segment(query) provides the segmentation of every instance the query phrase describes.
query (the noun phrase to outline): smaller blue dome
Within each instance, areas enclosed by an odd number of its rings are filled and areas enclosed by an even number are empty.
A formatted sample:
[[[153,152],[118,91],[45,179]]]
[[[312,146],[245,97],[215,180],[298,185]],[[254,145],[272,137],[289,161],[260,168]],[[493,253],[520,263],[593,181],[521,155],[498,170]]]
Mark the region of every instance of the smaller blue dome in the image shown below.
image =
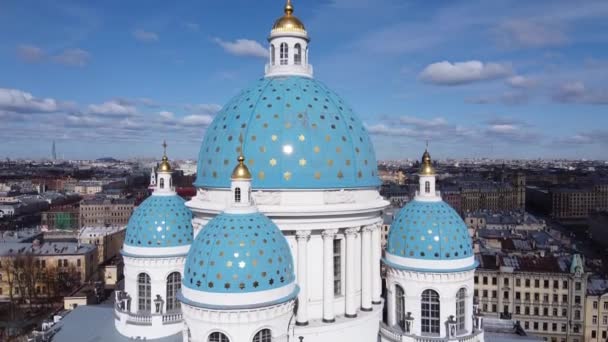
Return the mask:
[[[463,221],[450,205],[442,201],[428,202],[414,200],[410,202],[399,211],[390,228],[387,246],[388,253],[399,257],[430,260],[451,260],[468,258],[473,256],[472,246],[467,227]]]
[[[197,236],[189,251],[185,266],[185,273],[183,279],[184,286],[197,291],[219,293],[245,293],[276,289],[293,283],[295,279],[292,256],[288,243],[280,230],[271,220],[261,213],[238,214],[221,213],[204,226]]]
[[[124,245],[135,247],[148,247],[152,248],[163,247],[171,247],[186,246],[191,244],[193,239],[192,218],[192,213],[185,205],[185,201],[177,195],[161,196],[152,195],[136,208],[128,223]]]

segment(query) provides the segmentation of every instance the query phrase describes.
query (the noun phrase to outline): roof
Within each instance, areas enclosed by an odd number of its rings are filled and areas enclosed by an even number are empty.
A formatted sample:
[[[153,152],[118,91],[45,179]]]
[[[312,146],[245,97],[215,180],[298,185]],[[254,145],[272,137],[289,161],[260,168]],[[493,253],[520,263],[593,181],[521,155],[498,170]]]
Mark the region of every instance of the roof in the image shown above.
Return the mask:
[[[188,288],[202,292],[225,293],[235,293],[254,292],[277,289],[295,282],[293,260],[290,248],[284,236],[277,226],[269,218],[258,212],[247,214],[235,214],[223,213],[213,218],[197,236],[189,251],[184,270],[183,285]]]
[[[473,255],[472,245],[466,225],[452,207],[443,201],[433,202],[426,202],[414,200],[402,208],[393,221],[388,238],[387,251],[396,256],[419,259],[434,260],[448,260],[468,258]]]
[[[588,280],[587,285],[587,294],[590,295],[596,296],[601,295],[608,293],[608,279],[590,277]]]
[[[64,317],[57,325],[58,331],[56,335],[52,338],[52,342],[71,342],[75,341],[84,342],[127,342],[132,340],[122,335],[115,329],[113,307],[111,303],[100,304],[102,305],[90,306],[78,306]],[[182,342],[183,338],[181,334],[177,334],[166,338],[150,340],[156,342]]]
[[[192,212],[185,205],[185,201],[175,194],[170,196],[160,195],[153,195],[146,199],[140,206],[136,208],[128,222],[124,244],[135,247],[173,247],[189,245],[193,241]]]
[[[92,251],[96,248],[94,245],[84,244],[80,244],[76,242],[47,242],[36,246],[32,243],[12,242],[2,242],[0,245],[0,256],[11,256],[26,255],[30,254],[36,256],[68,255],[75,255],[86,254]]]
[[[252,189],[316,189],[339,188],[363,188],[376,187],[380,185],[373,145],[361,121],[341,98],[323,84],[312,78],[291,76],[261,79],[235,97],[218,113],[206,132],[199,154],[196,187],[229,188],[234,158],[242,151],[252,176]]]
[[[542,257],[538,256],[503,256],[497,255],[483,254],[479,257],[480,265],[479,269],[496,270],[500,266],[513,267],[514,271],[540,273],[570,273],[571,256],[556,257],[552,256],[546,256]]]
[[[100,205],[104,204],[109,205],[131,205],[135,204],[133,199],[115,199],[103,197],[94,197],[96,198],[87,199],[83,199],[81,203],[81,205]]]

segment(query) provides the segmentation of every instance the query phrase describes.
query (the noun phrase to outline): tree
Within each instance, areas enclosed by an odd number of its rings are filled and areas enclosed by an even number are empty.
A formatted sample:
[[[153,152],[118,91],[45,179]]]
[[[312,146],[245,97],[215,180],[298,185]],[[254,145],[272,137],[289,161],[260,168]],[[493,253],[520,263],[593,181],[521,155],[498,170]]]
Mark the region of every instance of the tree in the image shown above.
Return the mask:
[[[15,271],[15,259],[10,257],[0,261],[0,270],[2,273],[3,277],[6,282],[8,286],[9,301],[9,315],[11,320],[15,319],[14,318],[15,312],[14,313],[15,301],[16,301],[14,293],[15,279],[16,272]]]

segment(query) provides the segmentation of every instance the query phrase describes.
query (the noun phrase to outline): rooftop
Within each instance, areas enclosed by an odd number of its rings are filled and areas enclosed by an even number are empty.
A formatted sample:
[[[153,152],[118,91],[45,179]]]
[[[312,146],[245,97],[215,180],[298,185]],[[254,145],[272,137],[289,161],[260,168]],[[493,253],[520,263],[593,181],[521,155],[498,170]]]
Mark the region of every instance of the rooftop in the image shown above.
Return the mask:
[[[96,248],[94,245],[85,244],[81,244],[74,242],[49,242],[41,244],[37,246],[33,243],[9,242],[0,243],[0,256],[11,256],[28,255],[41,256],[64,255],[75,255],[86,254],[92,251]]]

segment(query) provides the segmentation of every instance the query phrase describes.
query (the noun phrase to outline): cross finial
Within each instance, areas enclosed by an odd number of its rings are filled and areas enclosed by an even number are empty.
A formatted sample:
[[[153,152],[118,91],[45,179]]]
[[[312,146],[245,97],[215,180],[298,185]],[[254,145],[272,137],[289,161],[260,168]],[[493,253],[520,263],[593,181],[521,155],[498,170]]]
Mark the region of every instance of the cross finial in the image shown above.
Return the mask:
[[[240,151],[240,155],[242,158],[243,154],[243,145],[244,141],[242,131],[239,135],[239,141],[240,145],[239,149]]]
[[[425,149],[428,150],[428,145],[429,143],[427,138],[426,143],[426,145]]]
[[[166,140],[164,140],[162,145],[164,150],[163,152],[164,153],[162,154],[166,156],[166,151],[167,145]]]

